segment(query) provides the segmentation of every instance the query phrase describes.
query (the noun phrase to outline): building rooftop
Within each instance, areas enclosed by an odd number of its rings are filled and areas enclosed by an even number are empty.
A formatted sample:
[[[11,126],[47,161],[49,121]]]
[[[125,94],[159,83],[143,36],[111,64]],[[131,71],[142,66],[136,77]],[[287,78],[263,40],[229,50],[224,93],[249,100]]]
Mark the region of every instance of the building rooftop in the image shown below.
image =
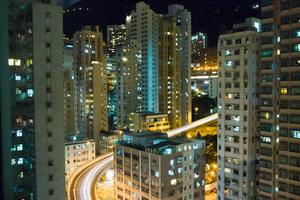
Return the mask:
[[[129,133],[124,133],[124,135],[128,136],[141,138],[144,137],[156,137],[154,136],[161,137],[166,137],[168,136],[167,133],[156,132],[152,131],[141,131],[143,132]]]
[[[182,144],[182,143],[175,142],[170,140],[166,140],[168,141],[164,141],[154,145],[147,146],[146,148],[151,149],[155,149],[166,146],[176,146]]]

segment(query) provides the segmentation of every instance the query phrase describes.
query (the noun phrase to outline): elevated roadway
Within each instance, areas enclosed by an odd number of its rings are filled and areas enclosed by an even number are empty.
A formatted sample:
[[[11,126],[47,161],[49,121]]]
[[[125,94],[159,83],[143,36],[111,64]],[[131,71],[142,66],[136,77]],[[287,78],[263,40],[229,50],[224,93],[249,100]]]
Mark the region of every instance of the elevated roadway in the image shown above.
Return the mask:
[[[104,155],[98,157],[86,163],[75,171],[71,176],[69,180],[68,189],[68,200],[97,200],[98,198],[96,194],[96,189],[95,185],[98,177],[103,175],[113,164],[113,151]],[[171,137],[195,130],[201,127],[211,123],[217,121],[217,113],[207,117],[196,121],[187,125],[177,128],[167,132],[169,138]]]

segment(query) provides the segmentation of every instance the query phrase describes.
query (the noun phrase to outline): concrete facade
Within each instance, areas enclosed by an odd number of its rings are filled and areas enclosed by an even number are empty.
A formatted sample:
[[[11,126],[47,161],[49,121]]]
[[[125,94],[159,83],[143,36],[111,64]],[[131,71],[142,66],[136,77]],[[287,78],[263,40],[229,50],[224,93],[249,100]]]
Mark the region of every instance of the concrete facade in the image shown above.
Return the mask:
[[[74,81],[75,85],[75,114],[76,120],[75,124],[76,130],[76,134],[82,137],[94,138],[96,145],[96,154],[100,154],[100,145],[99,141],[100,137],[100,131],[103,130],[108,131],[107,106],[107,60],[106,55],[103,54],[103,37],[102,32],[100,32],[98,26],[87,26],[82,28],[82,30],[75,33],[73,38],[74,60],[74,73],[75,77]]]
[[[68,181],[68,179],[72,174],[75,170],[90,160],[94,159],[96,156],[95,148],[95,144],[94,140],[83,140],[81,141],[69,142],[65,143],[65,169],[66,181]]]
[[[235,200],[242,199],[256,199],[256,185],[257,156],[256,152],[257,148],[255,139],[258,133],[255,128],[256,122],[256,118],[258,111],[258,98],[257,94],[258,90],[257,86],[258,80],[257,74],[260,57],[259,53],[260,45],[260,34],[254,27],[246,27],[242,30],[236,31],[219,36],[218,46],[219,58],[218,56],[219,66],[218,71],[219,75],[218,102],[218,192],[218,198],[222,200],[229,199]]]
[[[183,143],[178,140],[174,141],[168,140],[166,134],[151,132],[153,133],[143,133],[143,132],[123,136],[123,141],[116,142],[114,151],[115,161],[115,199],[130,199],[134,198],[146,200],[147,199],[152,199],[156,200],[167,199],[171,200],[186,199],[204,200],[205,178],[205,140],[195,141],[187,141]]]

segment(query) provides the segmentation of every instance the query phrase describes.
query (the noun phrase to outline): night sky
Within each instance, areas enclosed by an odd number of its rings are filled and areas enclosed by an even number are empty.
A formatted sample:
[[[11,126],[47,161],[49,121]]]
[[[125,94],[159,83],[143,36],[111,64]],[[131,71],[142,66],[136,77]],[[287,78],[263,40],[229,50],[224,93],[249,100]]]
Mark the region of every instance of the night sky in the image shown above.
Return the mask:
[[[192,17],[192,34],[199,32],[203,32],[208,34],[208,46],[216,46],[218,36],[226,30],[232,29],[233,23],[243,22],[246,17],[260,17],[260,8],[256,9],[252,9],[252,4],[259,4],[260,0],[176,0],[178,1],[170,0],[144,0],[145,3],[150,5],[151,9],[160,14],[166,14],[168,11],[168,5],[174,3],[182,4],[187,10],[191,11]],[[68,37],[72,37],[72,35],[84,25],[98,25],[103,32],[105,42],[106,40],[106,31],[107,25],[118,24],[125,24],[126,15],[130,15],[130,12],[134,9],[135,4],[141,0],[85,0],[74,4],[74,5],[69,8],[63,10],[70,10],[64,13],[64,32]]]

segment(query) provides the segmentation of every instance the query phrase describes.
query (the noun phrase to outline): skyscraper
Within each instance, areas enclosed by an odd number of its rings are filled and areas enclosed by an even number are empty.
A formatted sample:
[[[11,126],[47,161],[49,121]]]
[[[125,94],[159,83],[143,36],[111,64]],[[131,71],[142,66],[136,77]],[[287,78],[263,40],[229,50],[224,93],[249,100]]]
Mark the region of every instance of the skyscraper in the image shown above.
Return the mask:
[[[192,47],[192,51],[191,49],[192,53],[191,53],[192,55],[192,59],[200,56],[201,54],[200,50],[207,48],[207,34],[205,33],[197,32],[196,34],[191,37]]]
[[[141,50],[142,58],[141,62],[142,72],[142,85],[141,83],[142,91],[142,111],[148,111],[159,112],[159,90],[158,69],[159,65],[158,48],[158,34],[159,26],[158,28],[159,15],[154,12],[149,6],[143,2],[136,3],[136,10],[131,11],[131,16],[128,16],[126,20],[126,26],[127,30],[126,37],[128,39],[133,39],[137,41],[137,43],[141,44]]]
[[[257,160],[256,152],[257,148],[255,138],[259,135],[255,128],[258,109],[257,82],[258,84],[258,71],[260,43],[260,34],[254,26],[255,22],[260,24],[260,19],[251,18],[252,24],[240,24],[234,25],[234,30],[227,34],[219,36],[218,46],[219,58],[218,56],[219,66],[218,71],[219,75],[218,102],[218,152],[218,198],[222,200],[227,199],[255,199],[256,193],[256,173],[257,167],[256,158]]]
[[[261,3],[261,14],[262,24],[261,29],[262,33],[261,46],[261,62],[259,75],[261,80],[260,85],[260,137],[259,178],[259,198],[268,200],[275,199],[299,199],[300,191],[299,175],[300,159],[300,134],[299,129],[300,117],[299,113],[300,103],[298,96],[300,93],[299,71],[300,61],[300,21],[300,1],[296,0],[289,1],[269,0],[263,0]]]
[[[75,33],[73,38],[74,60],[75,106],[75,114],[76,120],[75,124],[76,128],[76,134],[82,137],[94,138],[96,147],[96,154],[100,154],[100,144],[99,139],[101,130],[108,131],[107,116],[107,70],[106,55],[103,54],[103,37],[102,32],[100,32],[98,26],[84,26],[82,30]]]
[[[180,40],[181,42],[180,46],[181,50],[181,125],[185,125],[191,122],[191,94],[191,13],[185,9],[182,5],[175,4],[168,6],[168,16],[175,16],[177,23],[180,27],[181,36]]]
[[[160,19],[159,28],[159,92],[159,109],[160,113],[168,114],[168,118],[171,129],[177,128],[181,126],[181,67],[181,58],[180,33],[181,35],[180,26],[175,25],[177,24],[177,18],[165,16]]]
[[[1,114],[5,113],[7,117],[11,116],[9,119],[11,127],[11,134],[7,133],[7,128],[4,130],[6,135],[10,135],[11,147],[10,152],[0,152],[4,155],[11,155],[10,166],[12,173],[10,179],[4,178],[9,187],[12,180],[12,188],[5,188],[7,192],[13,191],[13,197],[6,196],[7,199],[65,199],[64,160],[64,141],[63,108],[63,75],[62,20],[62,8],[56,6],[56,1],[37,1],[33,2],[27,1],[3,1],[6,5],[1,5],[1,9],[8,9],[8,21],[2,23],[8,25],[8,31],[4,31],[8,36],[9,49],[2,42],[1,49],[6,47],[9,51],[8,62],[10,74],[9,73],[9,84],[4,86],[10,89],[10,112],[1,108]],[[6,75],[6,68],[4,63],[0,74]],[[7,77],[1,77],[1,81],[7,79]],[[2,94],[3,88],[1,83],[1,92]],[[7,19],[1,16],[1,20]]]
[[[116,52],[116,74],[117,78],[116,91],[116,96],[117,118],[117,129],[129,129],[129,118],[131,117],[131,113],[141,111],[142,106],[142,95],[141,78],[142,74],[141,65],[142,62],[141,57],[141,45],[134,40],[127,40],[122,46],[118,46]]]
[[[107,44],[112,46],[115,47],[119,45],[122,45],[126,39],[126,26],[123,24],[119,25],[111,25],[107,26]]]

